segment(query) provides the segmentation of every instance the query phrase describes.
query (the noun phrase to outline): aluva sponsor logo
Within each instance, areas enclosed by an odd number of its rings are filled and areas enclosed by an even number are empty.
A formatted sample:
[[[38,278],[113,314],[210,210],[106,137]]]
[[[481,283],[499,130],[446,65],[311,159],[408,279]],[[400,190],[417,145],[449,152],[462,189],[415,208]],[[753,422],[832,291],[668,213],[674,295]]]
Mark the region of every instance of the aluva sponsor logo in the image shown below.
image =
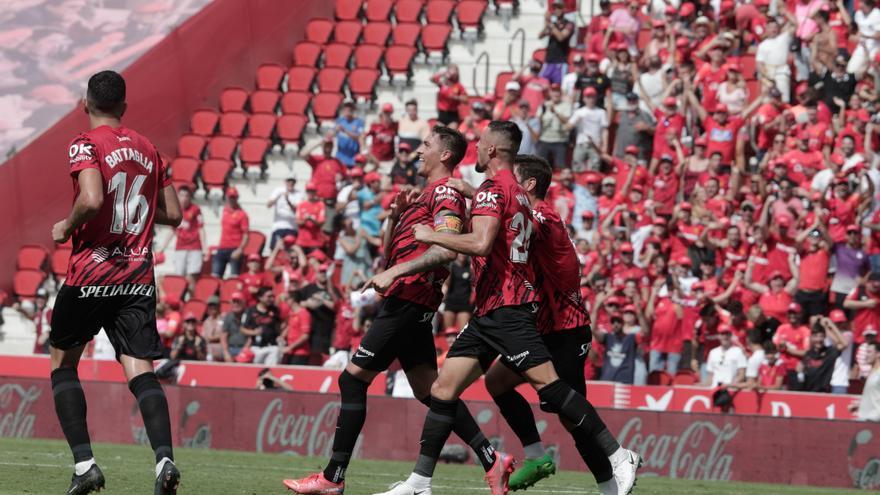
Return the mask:
[[[33,436],[36,414],[30,412],[30,408],[41,396],[42,390],[36,386],[25,387],[17,383],[0,384],[0,437],[29,438]]]
[[[296,455],[327,457],[331,455],[332,445],[340,403],[335,401],[326,403],[314,414],[303,413],[297,414],[284,412],[284,401],[280,398],[275,398],[268,403],[260,419],[256,433],[256,452],[278,452]],[[361,449],[362,436],[360,434],[351,457],[359,457]]]

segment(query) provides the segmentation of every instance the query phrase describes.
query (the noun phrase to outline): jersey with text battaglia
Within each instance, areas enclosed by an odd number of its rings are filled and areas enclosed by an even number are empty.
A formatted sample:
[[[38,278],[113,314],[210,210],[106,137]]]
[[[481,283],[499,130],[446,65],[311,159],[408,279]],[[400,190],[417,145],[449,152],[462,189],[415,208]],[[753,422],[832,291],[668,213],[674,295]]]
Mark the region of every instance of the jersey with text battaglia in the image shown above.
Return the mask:
[[[540,305],[537,319],[538,329],[543,333],[583,327],[589,324],[590,320],[580,293],[580,266],[574,246],[566,228],[555,209],[544,201],[539,201],[534,207],[533,213],[536,230],[530,255],[530,260],[536,277],[535,281],[540,295]]]
[[[471,223],[476,216],[491,216],[499,219],[500,225],[488,257],[472,257],[476,298],[475,316],[482,316],[500,307],[521,305],[537,301],[537,295],[533,285],[534,273],[529,260],[529,249],[533,231],[531,207],[527,196],[510,170],[502,170],[491,179],[484,180],[475,193],[471,208]]]
[[[447,185],[448,178],[444,178],[427,185],[415,202],[402,212],[393,232],[386,268],[417,258],[427,251],[429,245],[417,242],[414,238],[412,229],[414,225],[421,224],[435,227],[435,221],[444,221],[444,216],[455,216],[463,223],[465,215],[465,201],[460,192]],[[385,293],[389,296],[393,296],[437,310],[442,298],[442,285],[449,274],[448,267],[444,265],[427,271],[398,278]]]
[[[80,193],[77,175],[85,169],[97,169],[102,175],[104,198],[102,206],[98,213],[74,232],[72,238],[72,250],[65,284],[72,286],[100,286],[136,283],[147,284],[154,282],[152,243],[155,213],[159,191],[171,183],[168,170],[157,149],[150,141],[133,130],[121,127],[102,126],[76,136],[69,146],[69,172],[73,180],[74,198]]]

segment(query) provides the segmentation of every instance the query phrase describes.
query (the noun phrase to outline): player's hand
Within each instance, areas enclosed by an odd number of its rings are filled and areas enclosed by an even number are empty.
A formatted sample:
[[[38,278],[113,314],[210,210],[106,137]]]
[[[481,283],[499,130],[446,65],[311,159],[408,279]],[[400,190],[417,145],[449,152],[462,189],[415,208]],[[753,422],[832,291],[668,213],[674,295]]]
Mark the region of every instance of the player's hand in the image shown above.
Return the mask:
[[[390,270],[387,270],[375,275],[366,282],[361,289],[361,293],[371,288],[375,289],[378,293],[383,294],[388,290],[393,283],[396,277],[394,277]]]
[[[65,243],[69,238],[71,234],[69,221],[65,219],[58,222],[53,226],[52,231],[52,235],[53,241],[59,244]]]
[[[397,220],[402,212],[406,210],[416,199],[419,195],[413,190],[406,190],[404,191],[399,191],[390,206],[390,216],[395,220]]]
[[[415,240],[419,242],[425,243],[429,243],[430,238],[434,231],[429,226],[422,224],[417,224],[413,226],[413,235]]]
[[[458,190],[464,197],[469,198],[473,198],[475,190],[469,183],[460,178],[451,178],[447,180],[447,185],[452,188]]]

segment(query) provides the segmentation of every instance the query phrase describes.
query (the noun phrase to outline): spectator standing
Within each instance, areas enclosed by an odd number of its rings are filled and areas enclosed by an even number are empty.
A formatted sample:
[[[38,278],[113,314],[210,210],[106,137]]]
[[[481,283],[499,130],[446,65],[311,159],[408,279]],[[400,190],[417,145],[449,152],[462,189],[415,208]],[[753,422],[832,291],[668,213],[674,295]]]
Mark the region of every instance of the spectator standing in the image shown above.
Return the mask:
[[[868,375],[864,387],[862,395],[858,402],[849,407],[851,412],[855,412],[858,419],[862,421],[867,421],[880,422],[880,343],[875,342],[867,348],[866,358],[871,365],[871,370]]]
[[[631,54],[637,54],[637,37],[642,25],[639,20],[639,9],[641,5],[640,0],[629,0],[626,5],[626,8],[619,8],[613,11],[609,17],[609,29],[623,37],[629,49]]]
[[[858,29],[859,42],[850,58],[846,69],[848,73],[853,73],[860,79],[868,69],[870,62],[880,50],[880,14],[880,9],[876,5],[875,0],[865,0],[859,2],[859,8],[856,12],[853,19]]]
[[[572,104],[568,101],[563,101],[561,89],[559,84],[552,84],[549,89],[549,99],[541,105],[539,114],[540,126],[540,132],[537,145],[537,155],[545,159],[556,169],[564,168],[567,164],[566,158],[568,149],[569,135],[566,125],[572,113]]]
[[[705,385],[712,387],[731,385],[745,381],[745,372],[747,365],[747,360],[742,348],[733,345],[732,330],[728,325],[721,325],[718,330],[720,345],[710,350],[707,360],[707,377]]]
[[[528,117],[535,117],[539,108],[543,105],[548,95],[549,88],[551,83],[544,77],[539,74],[543,66],[538,60],[531,59],[518,78],[521,89],[521,98],[528,101],[530,110]]]
[[[242,282],[248,305],[252,305],[256,303],[257,295],[262,288],[271,288],[274,284],[274,276],[268,273],[262,271],[262,257],[256,253],[252,253],[247,256],[246,271],[238,277]]]
[[[564,2],[557,0],[552,4],[552,9],[545,14],[544,29],[539,33],[539,38],[549,38],[543,68],[539,76],[546,78],[549,83],[561,83],[563,75],[567,72],[567,62],[570,49],[570,40],[575,30],[575,25],[565,17],[565,6]]]
[[[872,367],[872,361],[869,355],[870,349],[878,340],[878,332],[875,327],[870,326],[864,330],[862,336],[864,341],[856,348],[855,357],[855,362],[854,371],[857,378],[863,380],[869,375]]]
[[[328,134],[311,146],[305,148],[300,152],[299,157],[307,162],[312,167],[312,173],[309,184],[314,185],[317,197],[334,207],[337,191],[337,185],[345,174],[346,170],[342,163],[333,156],[334,143],[332,134]],[[321,153],[316,155],[312,152],[321,146]]]
[[[391,184],[398,185],[415,185],[420,182],[421,178],[417,175],[417,165],[418,159],[413,159],[412,147],[406,142],[400,142],[398,146],[397,154],[390,174]]]
[[[831,381],[836,361],[845,345],[839,334],[835,332],[830,334],[833,344],[830,346],[826,344],[826,328],[825,317],[819,317],[814,324],[810,338],[810,348],[806,353],[802,361],[797,365],[797,382],[790,384],[790,389],[812,392],[829,392],[831,387]]]
[[[573,100],[583,104],[584,102],[584,90],[588,88],[593,88],[596,92],[596,106],[605,110],[605,97],[610,87],[610,80],[600,71],[600,63],[601,57],[593,53],[588,53],[586,57],[586,65],[583,73],[578,75],[574,84]]]
[[[183,324],[183,333],[174,340],[170,354],[170,359],[175,360],[192,360],[203,361],[207,359],[207,346],[205,340],[197,333],[198,325],[198,320],[194,314],[190,312],[184,315]]]
[[[384,211],[382,207],[381,182],[381,178],[378,173],[372,172],[364,177],[365,186],[358,191],[357,196],[360,208],[360,218],[359,227],[368,237],[374,245],[378,245],[381,228],[381,223],[380,216]]]
[[[355,221],[346,217],[342,222],[342,229],[337,239],[336,259],[342,261],[342,271],[339,283],[344,286],[349,286],[353,278],[357,277],[362,280],[368,280],[372,275],[371,269],[372,261],[366,237],[362,230],[355,227]]]
[[[804,320],[806,320],[815,315],[822,315],[826,313],[828,300],[827,285],[828,271],[830,263],[830,249],[834,244],[817,213],[813,228],[806,229],[794,239],[796,246],[802,246],[806,237],[806,248],[800,250],[800,259],[797,267],[799,271],[798,278],[799,282],[795,299],[805,310]]]
[[[537,142],[539,138],[540,124],[539,120],[531,115],[529,100],[522,99],[512,111],[510,120],[517,125],[522,133],[522,138],[518,152],[520,154],[536,155],[537,151]]]
[[[576,129],[576,143],[572,161],[576,165],[586,166],[589,170],[598,170],[600,154],[606,152],[608,139],[608,128],[609,124],[606,111],[596,106],[597,93],[594,87],[588,87],[583,90],[584,106],[574,111],[566,126],[569,129]]]
[[[410,146],[410,150],[417,149],[423,140],[427,137],[430,132],[430,126],[427,120],[419,117],[418,110],[418,103],[414,98],[405,102],[405,116],[398,122],[398,128],[399,148],[405,143]]]
[[[323,264],[318,266],[315,275],[314,282],[302,288],[299,297],[301,306],[307,309],[311,316],[311,327],[309,344],[311,353],[311,363],[316,361],[319,363],[323,360],[322,356],[329,353],[331,340],[335,325],[335,298],[328,284],[328,271],[331,264]]]
[[[320,249],[325,245],[326,241],[322,228],[326,220],[326,205],[318,196],[318,188],[315,184],[310,182],[306,187],[306,200],[302,202],[297,210],[297,222],[299,226],[299,234],[296,240],[297,245],[301,247],[305,254],[308,254],[316,249]]]
[[[308,365],[310,354],[309,342],[311,329],[311,316],[309,312],[299,304],[298,295],[294,293],[293,297],[288,299],[289,308],[288,315],[286,319],[286,327],[283,333],[284,343],[284,347],[282,351],[283,359],[283,364],[292,365]]]
[[[226,191],[226,204],[222,210],[220,240],[212,260],[212,274],[217,277],[223,278],[228,264],[232,276],[237,276],[240,272],[243,259],[243,250],[249,239],[249,218],[247,214],[241,207],[238,200],[240,195],[235,187],[228,187]]]
[[[836,270],[830,287],[834,307],[842,310],[844,300],[858,285],[861,279],[870,269],[868,256],[862,249],[860,237],[860,228],[856,225],[848,225],[846,229],[846,242],[834,244],[833,252]]]
[[[221,327],[222,331],[221,340],[221,344],[224,357],[224,361],[231,362],[235,359],[248,342],[248,336],[241,332],[241,328],[245,315],[245,295],[240,292],[236,292],[231,295],[230,310],[223,316]]]
[[[196,277],[201,273],[204,256],[203,251],[205,244],[205,235],[203,219],[200,208],[192,202],[192,191],[188,185],[181,185],[178,189],[178,199],[181,207],[182,219],[180,223],[166,240],[159,252],[164,252],[172,239],[176,238],[174,258],[174,265],[175,273],[187,278],[190,288],[194,287]]]
[[[369,128],[363,139],[370,138],[371,142],[367,156],[368,160],[377,167],[380,174],[384,175],[388,175],[393,167],[395,156],[395,144],[398,128],[397,122],[393,120],[394,106],[390,103],[384,103],[381,108],[381,112],[376,122],[372,123]]]
[[[852,291],[844,302],[844,308],[853,314],[852,327],[855,343],[861,343],[864,341],[863,334],[869,327],[876,329],[880,328],[880,273],[871,273],[864,284],[860,284]]]
[[[463,104],[467,105],[468,101],[468,96],[465,88],[459,80],[459,70],[457,65],[450,64],[445,71],[435,74],[430,80],[439,87],[437,95],[437,110],[438,114],[437,121],[446,126],[457,128],[460,121],[459,114],[459,106]]]
[[[297,235],[296,210],[296,205],[302,201],[302,195],[296,191],[296,175],[290,174],[286,177],[285,185],[277,188],[273,190],[267,203],[267,208],[274,208],[272,230],[270,240],[270,249],[274,249],[276,243],[286,235]]]
[[[835,114],[839,112],[844,105],[840,104],[848,101],[855,91],[856,85],[856,77],[847,71],[847,59],[843,55],[837,54],[833,59],[833,66],[827,66],[820,57],[813,58],[813,69],[815,72],[811,78],[821,81],[821,95],[823,100],[831,112]]]
[[[620,159],[624,158],[626,149],[631,146],[635,146],[638,150],[639,154],[643,155],[648,146],[651,131],[662,132],[659,127],[655,130],[653,121],[649,115],[638,106],[639,97],[635,93],[629,92],[625,97],[626,103],[619,113],[619,119],[615,136],[613,156]]]
[[[279,361],[279,350],[278,346],[280,319],[278,310],[274,303],[275,296],[270,288],[262,287],[256,294],[256,304],[245,310],[244,319],[239,331],[250,338],[250,348],[254,355],[254,363],[270,366],[277,365]]]
[[[337,145],[336,158],[344,165],[349,168],[355,166],[355,158],[360,152],[360,138],[364,131],[364,121],[355,115],[356,104],[350,100],[343,103],[340,111],[340,115],[335,122],[336,141]]]
[[[827,332],[826,345],[834,345],[833,333],[839,334],[839,339],[845,344],[843,348],[839,349],[840,353],[834,365],[834,369],[830,383],[831,387],[831,392],[837,394],[845,394],[848,392],[850,376],[853,369],[854,345],[853,337],[852,333],[849,329],[849,322],[845,312],[839,309],[834,309],[824,321]]]
[[[210,361],[221,362],[225,360],[223,351],[222,340],[223,331],[222,328],[222,316],[220,313],[220,301],[218,296],[212,294],[206,302],[206,312],[201,327],[201,334],[207,345],[207,359]]]
[[[809,348],[811,331],[807,326],[803,324],[801,317],[802,313],[801,305],[797,303],[791,303],[788,308],[787,317],[788,321],[778,327],[772,340],[779,350],[779,352],[788,372],[794,371]]]
[[[594,339],[605,348],[600,380],[628,384],[633,384],[635,375],[635,361],[638,355],[637,346],[637,340],[638,334],[624,334],[623,317],[619,314],[614,314],[610,317],[611,331],[607,332],[601,331],[594,327],[593,333]]]
[[[336,201],[336,211],[342,214],[343,218],[350,218],[359,221],[360,209],[357,199],[357,192],[364,186],[363,179],[365,174],[360,164],[350,170],[349,175],[351,181],[340,189]],[[360,161],[366,160],[359,154]]]
[[[664,370],[672,376],[678,371],[683,351],[682,328],[683,310],[681,306],[668,297],[657,297],[665,282],[661,277],[653,286],[646,310],[646,317],[652,322],[648,340],[649,356],[649,372]]]
[[[747,332],[746,341],[747,363],[745,375],[746,387],[752,389],[757,388],[759,377],[761,364],[766,360],[765,344],[761,331],[756,329],[752,329]]]
[[[492,110],[492,120],[510,120],[520,100],[521,90],[520,84],[516,81],[508,81],[505,85],[505,91],[501,100],[496,102]]]
[[[789,50],[794,32],[794,26],[785,21],[781,21],[773,17],[769,17],[766,26],[766,36],[758,45],[756,53],[756,67],[759,76],[768,81],[772,81],[781,94],[782,101],[789,103],[791,95],[791,72],[788,62]]]

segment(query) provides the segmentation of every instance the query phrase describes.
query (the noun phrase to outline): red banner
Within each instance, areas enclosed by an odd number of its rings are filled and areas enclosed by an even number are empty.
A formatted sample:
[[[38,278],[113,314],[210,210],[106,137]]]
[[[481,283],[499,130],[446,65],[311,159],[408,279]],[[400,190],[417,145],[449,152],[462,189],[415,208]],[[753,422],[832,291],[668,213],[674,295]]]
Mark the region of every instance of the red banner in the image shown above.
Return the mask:
[[[772,418],[756,416],[609,410],[604,408],[600,413],[623,446],[637,451],[646,459],[642,474],[694,480],[727,480],[880,489],[880,425],[847,421]],[[293,393],[232,389],[219,394],[217,389],[166,386],[176,444],[196,448],[216,448],[329,457],[339,404],[336,396],[312,393]],[[417,400],[371,397],[369,417],[356,446],[355,456],[374,459],[415,460],[425,409]],[[0,437],[63,438],[56,418],[49,379],[0,378]],[[89,402],[89,424],[102,426],[91,430],[94,441],[148,444],[138,409],[124,383],[88,382],[83,385]],[[585,469],[570,438],[557,419],[534,408],[544,443],[556,450],[562,469]],[[521,448],[492,403],[472,401],[467,404],[486,435],[499,448],[521,456]],[[449,442],[462,444],[456,437]]]
[[[688,386],[638,386],[592,381],[588,383],[589,400],[597,407],[681,412],[720,413],[717,408],[712,407],[712,389]],[[734,395],[734,412],[741,414],[753,414],[780,417],[794,417],[832,419],[855,419],[847,407],[855,400],[856,396],[778,391],[761,394],[754,392],[739,392]],[[182,386],[235,388],[254,389],[258,372],[264,367],[257,365],[194,362],[190,361],[179,365],[176,382]],[[275,366],[271,371],[298,392],[338,393],[337,379],[340,372],[315,367]],[[39,378],[49,376],[49,364],[46,356],[4,356],[0,363],[0,375]],[[79,371],[82,380],[124,382],[120,365],[114,361],[100,361],[83,359]],[[465,392],[463,399],[490,401],[490,397],[481,380]],[[374,395],[384,395],[386,380],[376,379],[368,391]],[[531,403],[537,403],[537,396],[531,388],[524,386],[519,389]]]

